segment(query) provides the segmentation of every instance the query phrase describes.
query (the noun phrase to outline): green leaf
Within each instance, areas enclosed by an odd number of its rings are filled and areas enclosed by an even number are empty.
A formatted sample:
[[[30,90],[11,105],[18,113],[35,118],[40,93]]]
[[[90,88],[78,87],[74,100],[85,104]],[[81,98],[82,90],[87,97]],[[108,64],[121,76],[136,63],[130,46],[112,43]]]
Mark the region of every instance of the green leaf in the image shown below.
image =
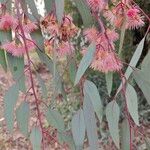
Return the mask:
[[[41,61],[47,66],[49,70],[52,75],[54,74],[53,63],[53,61],[44,53],[38,50],[37,51],[38,55]],[[62,93],[63,91],[63,87],[61,78],[57,69],[55,71],[55,83],[57,83],[56,86],[57,91],[58,89],[58,92]]]
[[[93,18],[89,8],[87,4],[86,0],[72,0],[74,1],[79,12],[82,18],[84,26],[87,27],[91,27],[92,26],[94,22],[93,23]]]
[[[57,19],[59,23],[60,24],[61,24],[64,14],[64,0],[55,0],[56,12]]]
[[[139,122],[138,109],[138,101],[136,92],[134,88],[129,84],[127,85],[126,94],[126,101],[128,109],[129,112],[131,116],[135,123],[139,126]]]
[[[19,93],[19,89],[17,84],[15,84],[11,86],[5,94],[4,99],[4,114],[8,130],[11,132],[13,130],[14,122],[14,108],[16,104],[18,97]]]
[[[77,69],[75,60],[74,59],[74,58],[70,60],[69,67],[69,71],[70,79],[72,82],[73,83],[74,83]],[[69,58],[68,57],[68,59],[69,59]]]
[[[149,76],[150,78],[150,73],[147,73],[148,69],[147,71],[138,70],[140,71],[134,71],[133,74],[135,80],[139,87],[142,91],[149,105],[150,105],[150,80]]]
[[[24,66],[24,58],[22,57],[17,57],[10,55],[12,54],[7,54],[7,58],[9,67],[14,79],[18,84],[19,85],[19,89],[23,92],[27,91],[26,90],[25,81]]]
[[[114,73],[110,72],[106,74],[105,75],[106,82],[107,90],[110,97],[112,89],[113,81],[113,74]]]
[[[145,139],[147,150],[150,150],[150,139],[147,138]]]
[[[5,55],[5,51],[1,49],[0,50],[0,63],[5,71],[7,71],[7,64]]]
[[[26,2],[28,5],[31,11],[33,16],[39,21],[40,19],[40,14],[39,16],[38,11],[34,0],[26,0]]]
[[[84,84],[84,97],[83,108],[84,114],[85,124],[87,132],[87,135],[90,147],[90,150],[97,150],[99,148],[98,141],[97,129],[96,122],[95,114],[93,105],[92,104],[91,99],[89,95],[90,94],[92,93],[90,92],[91,93],[87,93],[86,87]]]
[[[121,137],[121,150],[130,150],[130,128],[129,124],[127,120],[124,120],[121,125],[121,129],[120,133]],[[132,139],[131,139],[133,142],[133,137],[134,138],[132,130],[131,131],[131,137]]]
[[[19,107],[18,107],[16,111],[16,115],[17,123],[22,133],[27,137],[28,135],[28,123],[30,114],[30,110],[29,105],[27,102],[23,101]]]
[[[85,135],[85,126],[84,119],[83,110],[81,109],[73,116],[71,124],[72,128],[71,127],[72,131],[73,137],[75,144],[77,148],[82,148],[83,146]]]
[[[144,47],[145,37],[140,41],[140,42],[136,50],[135,51],[135,52],[129,64],[129,66],[127,69],[125,75],[126,79],[128,79],[131,74],[133,71],[133,70],[130,66],[135,67],[136,67],[137,64],[139,60],[142,53]]]
[[[32,129],[30,137],[30,142],[31,140],[33,150],[41,150],[42,136],[42,134],[39,128],[40,127],[36,127],[32,128]]]
[[[78,83],[85,72],[87,68],[88,68],[92,61],[96,47],[95,43],[91,43],[89,47],[88,48],[87,52],[83,57],[79,65],[79,68],[78,68],[75,80],[75,85]]]
[[[103,107],[99,93],[97,88],[93,82],[86,80],[84,85],[84,89],[86,93],[87,93],[89,97],[91,102],[92,102],[94,108],[94,112],[95,111],[97,116],[98,116],[100,122],[102,121],[103,111]]]
[[[45,8],[48,14],[50,12],[54,9],[55,0],[44,0],[45,6]]]
[[[48,95],[47,87],[46,86],[44,81],[39,74],[37,74],[38,82],[41,89],[42,95],[43,98],[47,99]]]
[[[146,71],[147,72],[148,71],[150,75],[149,65],[150,67],[150,51],[148,51],[148,53],[144,59],[141,66],[142,71]]]
[[[39,50],[44,51],[44,39],[42,35],[42,33],[40,29],[37,30],[31,33],[31,36],[34,41],[35,39],[36,45],[38,50],[41,49]]]
[[[71,150],[79,150],[75,148],[75,146],[73,138],[71,134],[71,132],[58,132],[58,139],[59,143],[63,144],[64,142],[68,144],[70,149]]]
[[[64,121],[61,115],[58,111],[54,110],[53,110],[49,108],[46,113],[46,118],[49,124],[49,125],[54,127],[60,131],[63,131],[65,129],[64,122]]]
[[[135,67],[136,67],[137,64],[139,60],[142,53],[144,47],[145,37],[140,41],[140,42],[135,51],[132,58],[131,59],[130,63],[129,63],[129,67],[127,69],[125,73],[126,80],[128,80],[133,71],[133,67],[132,69],[130,66]],[[121,91],[122,85],[123,84],[121,84],[118,89],[117,93],[119,93]]]
[[[106,116],[108,123],[110,134],[114,142],[118,149],[119,149],[120,145],[119,142],[120,144],[119,135],[119,127],[118,129],[119,118],[120,112],[118,104],[117,105],[116,101],[113,101],[109,103],[106,108]]]

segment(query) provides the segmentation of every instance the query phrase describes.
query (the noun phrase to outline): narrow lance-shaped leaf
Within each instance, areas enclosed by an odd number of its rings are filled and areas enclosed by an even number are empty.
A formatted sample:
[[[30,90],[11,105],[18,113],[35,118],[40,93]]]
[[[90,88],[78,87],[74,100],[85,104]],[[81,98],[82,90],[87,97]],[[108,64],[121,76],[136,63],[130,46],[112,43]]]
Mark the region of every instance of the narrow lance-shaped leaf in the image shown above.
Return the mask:
[[[79,65],[79,68],[78,68],[75,80],[75,85],[78,83],[85,72],[87,68],[88,68],[92,61],[96,47],[95,43],[91,43],[87,50],[87,52],[83,57]]]
[[[103,114],[103,107],[100,96],[98,90],[96,86],[93,82],[86,80],[84,85],[85,87],[85,89],[83,89],[87,92],[85,93],[88,93],[91,103],[92,102],[94,109],[94,110],[96,113],[97,117],[98,117],[100,122],[101,122]]]
[[[150,72],[149,68],[150,64],[150,51],[148,51],[148,53],[145,57],[142,63],[141,67],[142,71],[148,72],[149,76],[150,74]]]
[[[145,139],[147,149],[150,150],[150,139],[148,138]]]
[[[71,132],[69,132],[65,131],[67,132],[62,131],[64,132],[58,132],[58,139],[59,143],[63,144],[64,142],[68,144],[69,145],[69,149],[72,150],[77,150],[75,146],[75,145]]]
[[[135,79],[137,84],[138,84],[139,87],[142,91],[146,99],[150,106],[150,80],[149,76],[150,78],[150,73],[147,73],[147,71],[137,70],[139,71],[134,71],[133,73],[134,79]]]
[[[138,110],[138,101],[136,92],[134,88],[129,84],[127,85],[126,94],[126,101],[128,109],[129,112],[132,118],[137,125],[139,125],[139,121]]]
[[[5,51],[1,49],[0,50],[0,63],[5,71],[7,71],[7,64],[5,55]]]
[[[57,19],[60,24],[61,24],[64,14],[64,0],[55,0],[56,12]]]
[[[45,8],[48,14],[50,12],[54,9],[55,0],[44,0],[45,6]]]
[[[130,64],[129,62],[129,67],[127,69],[125,73],[126,80],[128,80],[128,79],[132,73],[133,72],[133,68],[130,67],[133,66],[131,67],[136,67],[136,66],[139,60],[142,53],[144,47],[145,37],[140,41],[140,42],[135,51],[132,58],[131,59]],[[118,89],[117,92],[118,94],[121,90],[122,84],[121,84]]]
[[[35,18],[39,21],[40,19],[40,14],[39,16],[38,11],[34,0],[26,0],[26,2],[31,10],[32,13]]]
[[[69,71],[70,79],[72,82],[73,83],[74,83],[77,69],[75,59],[74,61],[74,57],[71,61],[70,59],[69,68]],[[67,59],[69,60],[70,58]]]
[[[0,46],[6,42],[11,40],[11,31],[8,31],[8,32],[0,30]],[[7,66],[6,53],[5,55],[6,52],[0,48],[0,63],[5,71],[7,71]]]
[[[7,54],[7,58],[9,67],[15,81],[18,82],[19,88],[22,92],[25,92],[26,88],[25,86],[25,82],[24,67],[24,58],[22,57],[17,57],[10,55],[12,54]]]
[[[116,101],[113,101],[109,103],[106,108],[106,116],[108,123],[110,134],[114,142],[118,149],[119,149],[120,145],[119,142],[120,144],[119,135],[119,127],[118,129],[119,118],[120,112],[118,104],[117,105]]]
[[[38,73],[37,76],[40,88],[41,88],[42,97],[46,99],[48,94],[47,88],[44,81]]]
[[[93,18],[89,8],[87,4],[86,0],[72,0],[74,1],[79,12],[82,18],[84,26],[87,27],[91,27],[93,24]]]
[[[130,127],[128,121],[129,120],[124,120],[121,125],[120,138],[121,136],[121,150],[130,150],[130,142],[132,142],[134,137],[133,134],[132,129],[130,134]],[[130,136],[131,134],[131,138],[130,140]]]
[[[49,108],[46,113],[46,118],[49,124],[49,125],[54,127],[60,131],[63,131],[65,129],[64,122],[64,121],[61,115],[58,111],[54,110],[53,110]]]
[[[84,118],[83,111],[82,109],[80,110],[73,116],[71,124],[71,128],[73,136],[74,141],[77,148],[78,149],[82,149],[84,141],[85,135],[85,127]]]
[[[114,73],[110,72],[106,74],[105,75],[106,82],[107,90],[110,97],[110,95],[112,90],[113,80],[113,74]]]
[[[87,93],[86,87],[84,84],[84,99],[83,106],[84,116],[85,122],[87,133],[87,135],[90,147],[90,150],[97,150],[99,146],[98,145],[98,137],[97,133],[96,120],[94,109],[94,107],[93,107],[89,94],[91,93]]]
[[[14,108],[16,104],[18,97],[19,93],[19,89],[17,84],[15,84],[11,86],[5,94],[4,99],[4,116],[6,121],[7,127],[9,130],[10,131],[14,130],[13,129],[14,123]]]
[[[30,114],[30,110],[29,105],[27,102],[22,102],[20,106],[18,107],[16,111],[16,115],[17,123],[22,133],[27,137],[28,135],[28,123]]]
[[[31,131],[30,138],[30,142],[31,140],[33,150],[41,150],[42,136],[42,134],[39,127],[33,127]]]

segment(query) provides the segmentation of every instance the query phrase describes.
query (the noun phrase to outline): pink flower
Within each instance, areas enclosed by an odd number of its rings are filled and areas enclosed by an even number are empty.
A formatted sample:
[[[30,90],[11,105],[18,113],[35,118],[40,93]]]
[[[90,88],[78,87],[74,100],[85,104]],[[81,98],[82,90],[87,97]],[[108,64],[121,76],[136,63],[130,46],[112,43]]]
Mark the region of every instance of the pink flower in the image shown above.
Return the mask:
[[[10,42],[9,42],[2,45],[2,48],[13,55],[14,56],[20,57],[24,55],[26,53],[25,46],[21,43],[18,44],[14,41]],[[26,41],[27,43],[27,47],[28,51],[30,51],[36,48],[35,47],[35,46],[33,42],[31,41]]]
[[[31,22],[30,22],[26,24],[23,24],[23,29],[25,33],[30,33],[38,29],[38,27],[35,23]]]
[[[94,68],[92,69],[97,70],[105,73],[109,72],[113,72],[118,71],[122,68],[122,64],[120,60],[116,57],[115,53],[103,50],[97,50],[95,55],[91,64],[91,68]]]
[[[58,49],[57,50],[58,56],[62,56],[71,54],[73,50],[74,49],[72,44],[68,42],[61,42],[59,45]]]
[[[137,8],[133,7],[135,8],[130,8],[127,12],[127,28],[130,29],[136,29],[134,28],[138,29],[136,28],[140,27],[144,25],[143,16],[140,15],[140,12]]]
[[[93,27],[93,28],[86,29],[83,34],[86,36],[86,37],[90,42],[95,41],[97,40],[99,33],[96,28]]]
[[[87,1],[89,5],[93,12],[94,10],[94,12],[97,11],[101,11],[105,6],[105,1],[103,0],[87,0]]]
[[[17,20],[12,16],[7,13],[5,15],[1,16],[0,21],[0,30],[8,30],[16,28],[17,24]]]
[[[107,35],[109,40],[112,42],[114,42],[118,40],[119,39],[119,35],[116,31],[115,33],[115,30],[113,30],[107,29],[106,32]]]

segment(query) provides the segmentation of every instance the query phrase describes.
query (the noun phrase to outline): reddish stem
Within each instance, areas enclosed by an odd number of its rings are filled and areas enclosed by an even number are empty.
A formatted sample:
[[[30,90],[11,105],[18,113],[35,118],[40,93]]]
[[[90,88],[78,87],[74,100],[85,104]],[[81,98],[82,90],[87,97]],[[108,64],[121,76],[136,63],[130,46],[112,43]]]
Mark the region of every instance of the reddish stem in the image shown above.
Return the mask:
[[[31,62],[30,64],[31,60],[28,52],[27,41],[26,43],[26,38],[23,28],[22,24],[21,15],[20,11],[19,6],[20,1],[18,0],[16,0],[15,3],[17,10],[17,15],[19,22],[19,23],[18,27],[20,28],[22,36],[23,42],[24,44],[27,57],[27,58],[29,69],[30,78],[32,90],[33,90],[33,94],[35,99],[36,108],[39,122],[39,124],[43,135],[43,127],[42,123],[41,114],[39,107],[38,99],[36,93],[34,85],[33,74],[32,76]],[[44,150],[44,144],[43,146],[43,150]],[[43,140],[42,141],[43,143]]]

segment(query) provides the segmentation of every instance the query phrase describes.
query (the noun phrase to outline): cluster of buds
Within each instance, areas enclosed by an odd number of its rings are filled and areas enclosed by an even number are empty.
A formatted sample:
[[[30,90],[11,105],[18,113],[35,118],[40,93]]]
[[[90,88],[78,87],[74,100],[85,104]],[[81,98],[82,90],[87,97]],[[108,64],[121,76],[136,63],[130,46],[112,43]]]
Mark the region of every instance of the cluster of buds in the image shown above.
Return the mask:
[[[71,42],[70,42],[73,37],[75,37],[78,31],[78,28],[74,25],[72,17],[70,15],[66,15],[64,16],[61,24],[58,23],[56,17],[53,13],[49,14],[45,17],[45,18],[41,20],[41,28],[44,34],[45,32],[47,36],[48,34],[48,39],[45,40],[45,45],[48,52],[48,53],[52,53],[54,49],[56,51],[57,55],[58,56],[62,56],[71,54],[74,49],[74,48]],[[55,46],[55,49],[54,48]]]

